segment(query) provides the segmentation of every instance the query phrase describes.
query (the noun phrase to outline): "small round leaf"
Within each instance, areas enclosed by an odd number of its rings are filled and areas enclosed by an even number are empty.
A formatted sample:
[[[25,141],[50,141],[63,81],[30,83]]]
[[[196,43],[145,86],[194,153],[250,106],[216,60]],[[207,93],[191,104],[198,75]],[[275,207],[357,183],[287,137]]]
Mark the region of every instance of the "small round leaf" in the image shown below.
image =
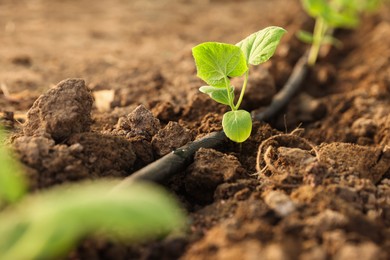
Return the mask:
[[[222,122],[223,129],[227,137],[233,141],[239,143],[243,142],[248,139],[251,133],[252,127],[252,121],[250,113],[244,110],[238,110],[236,111],[230,111],[224,114]]]

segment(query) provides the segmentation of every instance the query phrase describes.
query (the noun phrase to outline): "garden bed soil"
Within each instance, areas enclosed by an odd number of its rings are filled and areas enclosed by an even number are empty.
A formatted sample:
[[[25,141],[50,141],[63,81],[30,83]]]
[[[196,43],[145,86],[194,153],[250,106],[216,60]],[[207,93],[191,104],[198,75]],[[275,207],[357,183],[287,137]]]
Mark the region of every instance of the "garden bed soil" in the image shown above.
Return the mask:
[[[11,142],[27,172],[32,192],[68,182],[105,177],[123,178],[177,148],[210,132],[221,130],[221,115],[227,108],[216,104],[196,89],[203,84],[197,77],[190,47],[204,41],[236,42],[253,32],[270,25],[281,26],[289,30],[272,60],[254,70],[243,107],[250,110],[267,106],[276,92],[286,81],[295,63],[308,47],[295,40],[294,33],[301,28],[311,28],[313,23],[302,10],[298,1],[198,1],[186,0],[141,1],[105,0],[93,5],[88,1],[7,1],[0,2],[0,68],[0,120],[13,135]],[[70,259],[228,259],[269,259],[390,259],[390,7],[384,5],[377,14],[366,16],[358,30],[335,32],[344,45],[341,49],[325,49],[318,65],[310,70],[300,92],[279,116],[268,122],[256,122],[249,140],[241,145],[228,143],[214,149],[199,149],[193,163],[171,180],[168,186],[178,197],[189,214],[189,228],[182,234],[138,245],[125,245],[91,237],[68,255]]]

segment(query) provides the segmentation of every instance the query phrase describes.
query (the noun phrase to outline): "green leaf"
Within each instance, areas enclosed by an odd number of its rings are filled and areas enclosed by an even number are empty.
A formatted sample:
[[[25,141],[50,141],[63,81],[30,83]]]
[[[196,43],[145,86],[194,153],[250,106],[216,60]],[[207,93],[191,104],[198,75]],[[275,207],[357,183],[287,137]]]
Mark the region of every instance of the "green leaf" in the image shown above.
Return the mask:
[[[351,3],[346,1],[337,1],[329,2],[325,0],[301,0],[303,6],[307,13],[313,17],[320,17],[325,20],[328,25],[334,28],[353,28],[357,26],[359,21],[358,11],[355,7],[351,8]],[[353,3],[352,6],[356,6]]]
[[[303,7],[308,14],[313,17],[317,17],[322,16],[326,13],[330,11],[330,7],[327,1],[325,0],[301,0]]]
[[[301,30],[299,31],[298,31],[296,35],[298,39],[305,43],[310,44],[312,44],[314,40],[314,37],[312,33],[305,31]]]
[[[197,75],[208,84],[215,87],[226,87],[226,84],[230,84],[228,77],[237,77],[243,75],[248,69],[246,62],[245,57],[240,48],[234,45],[214,42],[208,42],[197,45],[192,50],[197,69]]]
[[[359,25],[359,20],[358,13],[356,12],[349,12],[348,10],[344,12],[333,10],[326,13],[325,13],[323,17],[324,17],[325,21],[331,26],[335,28],[354,28]]]
[[[251,133],[252,127],[252,121],[250,113],[244,110],[239,110],[235,111],[230,111],[224,114],[222,122],[223,128],[225,133],[228,138],[235,142],[239,143],[243,142],[248,139]]]
[[[332,4],[336,6],[341,10],[352,10],[357,12],[370,11],[377,9],[381,2],[381,0],[332,0]]]
[[[98,233],[100,237],[104,237],[126,241],[137,241],[166,234],[175,229],[183,227],[185,219],[183,214],[178,205],[169,194],[158,187],[147,184],[135,183],[122,188],[112,189],[119,183],[108,180],[101,180],[93,183],[76,184],[59,187],[28,197],[16,206],[7,208],[0,216],[0,259],[57,259],[62,257],[82,239],[89,235]]]
[[[209,86],[203,86],[199,88],[199,91],[203,93],[208,94],[211,98],[217,102],[225,105],[229,105],[229,100],[228,93],[226,88],[220,88]],[[234,101],[234,89],[232,85],[231,87],[231,94]]]
[[[246,38],[235,45],[240,47],[244,54],[246,58],[248,63],[253,65],[257,65],[265,62],[272,57],[282,37],[287,31],[282,28],[274,26],[271,26],[250,35]]]
[[[0,205],[4,203],[14,203],[24,195],[26,191],[26,185],[21,167],[16,159],[14,159],[10,151],[0,142]],[[3,140],[4,138],[2,130],[0,128],[0,140]]]

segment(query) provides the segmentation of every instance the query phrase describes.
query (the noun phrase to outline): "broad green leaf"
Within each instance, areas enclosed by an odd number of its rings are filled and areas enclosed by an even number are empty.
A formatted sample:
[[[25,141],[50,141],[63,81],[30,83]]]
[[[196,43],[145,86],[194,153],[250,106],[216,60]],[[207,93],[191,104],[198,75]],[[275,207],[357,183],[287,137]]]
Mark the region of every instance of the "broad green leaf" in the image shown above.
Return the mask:
[[[263,63],[272,57],[282,37],[286,32],[282,27],[271,26],[250,35],[248,37],[236,44],[239,48],[240,47],[244,54],[248,63],[253,65],[257,65]]]
[[[12,157],[10,150],[6,148],[2,142],[0,142],[0,205],[4,203],[14,203],[24,195],[26,191],[26,185],[21,168],[17,160]],[[4,137],[1,128],[0,131],[0,140],[4,139]]]
[[[305,43],[310,44],[312,44],[314,40],[313,34],[309,32],[301,30],[299,31],[298,31],[296,35],[298,39]]]
[[[326,13],[330,11],[330,7],[328,2],[326,1],[328,0],[301,0],[303,7],[308,14],[313,17],[317,17],[322,16]]]
[[[208,84],[215,87],[226,87],[226,84],[230,84],[228,77],[237,77],[243,75],[248,69],[246,62],[245,57],[240,48],[234,45],[214,42],[208,42],[197,45],[192,50],[197,69],[197,75]]]
[[[358,16],[358,10],[354,7],[350,7],[351,3],[348,4],[342,0],[329,2],[325,0],[301,0],[303,6],[307,13],[313,17],[320,17],[324,19],[326,23],[332,27],[337,28],[352,28],[357,26],[359,21]],[[352,6],[356,6],[353,3]]]
[[[239,110],[235,111],[230,111],[224,114],[222,122],[223,128],[225,133],[228,138],[235,142],[239,143],[243,142],[248,139],[251,133],[252,127],[252,121],[250,113],[244,110]]]
[[[226,88],[220,88],[209,86],[203,86],[199,88],[199,91],[203,93],[208,94],[211,98],[217,102],[225,105],[229,105],[229,100],[228,93]],[[231,85],[231,95],[233,101],[234,99],[234,89]]]
[[[331,4],[339,8],[339,10],[348,10],[360,12],[367,11],[372,11],[376,9],[380,5],[381,1],[382,0],[333,0]]]
[[[335,28],[354,28],[359,24],[359,20],[358,13],[356,12],[351,12],[347,11],[343,12],[332,10],[326,13],[325,13],[323,17],[327,23],[331,26]]]
[[[108,180],[99,180],[101,181],[61,186],[28,197],[16,206],[7,208],[0,216],[0,259],[59,259],[72,249],[81,239],[93,234],[99,234],[99,237],[105,237],[127,241],[137,241],[166,234],[175,229],[183,227],[185,219],[183,213],[171,196],[161,189],[155,186],[137,183],[113,190],[118,183]]]

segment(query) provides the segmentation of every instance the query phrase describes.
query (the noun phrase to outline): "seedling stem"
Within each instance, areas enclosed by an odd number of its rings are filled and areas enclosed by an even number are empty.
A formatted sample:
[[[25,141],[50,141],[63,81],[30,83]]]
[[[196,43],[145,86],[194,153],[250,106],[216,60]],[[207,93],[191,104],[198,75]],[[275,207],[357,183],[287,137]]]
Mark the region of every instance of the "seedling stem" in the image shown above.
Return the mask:
[[[327,25],[322,17],[318,17],[316,20],[314,31],[314,36],[313,43],[311,47],[308,59],[308,65],[310,66],[314,66],[316,62],[322,43],[323,40],[328,29]]]
[[[238,109],[240,106],[242,102],[244,95],[246,89],[249,76],[249,69],[248,69],[245,74],[244,78],[244,82],[240,93],[239,100],[237,102],[236,107],[235,105],[234,110],[238,110]]]

